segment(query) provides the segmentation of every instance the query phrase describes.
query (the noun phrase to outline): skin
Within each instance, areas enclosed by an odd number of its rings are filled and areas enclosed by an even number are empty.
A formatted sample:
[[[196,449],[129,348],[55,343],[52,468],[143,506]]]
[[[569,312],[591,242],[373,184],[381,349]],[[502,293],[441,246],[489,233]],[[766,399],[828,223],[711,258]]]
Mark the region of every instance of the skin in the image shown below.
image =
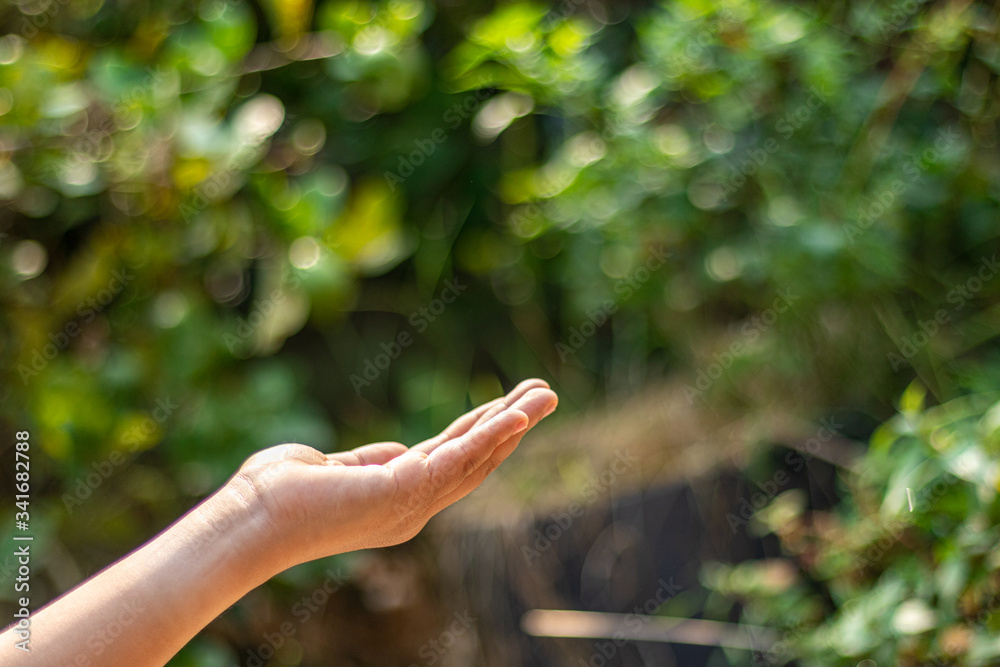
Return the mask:
[[[162,666],[204,626],[255,587],[284,570],[299,563],[349,551],[400,544],[416,535],[433,515],[471,492],[514,451],[527,431],[555,409],[558,398],[543,380],[526,380],[508,394],[462,415],[439,435],[409,448],[398,442],[376,443],[332,455],[301,444],[278,445],[252,455],[222,488],[146,544],[31,615],[30,653],[17,650],[13,627],[0,635],[0,664],[13,666],[43,665],[47,667],[130,666]]]

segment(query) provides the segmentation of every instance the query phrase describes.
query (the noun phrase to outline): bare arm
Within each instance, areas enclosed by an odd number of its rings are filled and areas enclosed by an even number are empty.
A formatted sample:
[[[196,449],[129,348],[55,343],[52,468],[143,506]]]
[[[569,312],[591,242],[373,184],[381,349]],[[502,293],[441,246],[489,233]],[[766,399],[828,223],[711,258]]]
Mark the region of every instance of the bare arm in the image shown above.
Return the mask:
[[[226,485],[151,541],[32,615],[30,653],[16,649],[13,628],[0,635],[0,664],[89,667],[95,665],[162,666],[204,626],[249,591],[281,571],[299,563],[347,551],[401,543],[416,534],[434,514],[472,491],[516,448],[525,432],[555,408],[556,396],[541,380],[528,380],[503,397],[462,416],[438,436],[408,449],[400,443],[376,443],[348,452],[327,455],[304,445],[279,445],[253,455]]]

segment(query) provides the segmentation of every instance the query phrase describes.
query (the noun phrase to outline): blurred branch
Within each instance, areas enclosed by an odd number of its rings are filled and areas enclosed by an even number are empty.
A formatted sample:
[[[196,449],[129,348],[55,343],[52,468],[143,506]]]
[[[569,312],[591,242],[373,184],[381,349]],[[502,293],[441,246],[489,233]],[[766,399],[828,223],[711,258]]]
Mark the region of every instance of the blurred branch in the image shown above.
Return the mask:
[[[529,635],[543,637],[602,638],[624,638],[635,641],[648,641],[678,643],[705,646],[715,646],[748,650],[765,650],[777,642],[778,636],[772,629],[752,625],[726,623],[714,621],[661,616],[640,616],[641,624],[635,624],[635,614],[625,614],[560,610],[536,610],[529,610],[522,618],[521,627]]]
[[[242,74],[273,70],[295,62],[301,62],[332,57],[341,53],[342,49],[338,39],[333,33],[327,32],[308,33],[291,43],[286,40],[274,41],[258,45],[247,55],[241,70]]]
[[[823,448],[814,453],[806,447],[803,439],[783,441],[779,440],[779,444],[807,455],[824,461],[845,470],[851,470],[864,454],[865,448],[855,441],[846,438],[834,437],[823,443]]]
[[[930,41],[925,41],[927,30],[917,31],[902,50],[901,55],[887,76],[878,95],[879,100],[865,121],[845,162],[842,176],[849,180],[848,190],[862,190],[876,160],[885,146],[896,118],[930,60],[937,52]],[[951,0],[940,14],[951,14],[950,17],[935,18],[928,22],[930,26],[958,16],[972,4],[972,0]]]

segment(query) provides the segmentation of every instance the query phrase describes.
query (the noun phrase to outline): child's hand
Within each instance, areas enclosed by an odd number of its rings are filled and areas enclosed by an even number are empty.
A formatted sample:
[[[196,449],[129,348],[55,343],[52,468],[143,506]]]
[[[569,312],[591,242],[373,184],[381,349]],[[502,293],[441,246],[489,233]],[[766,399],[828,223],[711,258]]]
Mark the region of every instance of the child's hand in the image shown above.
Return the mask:
[[[280,566],[284,567],[333,554],[400,543],[413,537],[434,514],[473,491],[516,448],[524,434],[557,406],[557,397],[542,380],[527,380],[505,396],[488,403],[460,417],[436,437],[409,448],[394,442],[370,444],[345,453],[325,454],[302,444],[284,444],[266,449],[249,458],[229,484],[262,513]]]

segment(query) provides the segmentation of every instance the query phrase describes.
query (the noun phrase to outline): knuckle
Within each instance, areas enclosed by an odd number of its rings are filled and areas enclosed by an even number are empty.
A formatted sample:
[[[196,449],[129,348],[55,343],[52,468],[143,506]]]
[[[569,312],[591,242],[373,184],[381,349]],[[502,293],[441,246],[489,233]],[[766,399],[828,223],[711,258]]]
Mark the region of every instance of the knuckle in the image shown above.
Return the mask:
[[[462,473],[463,478],[467,478],[475,473],[479,467],[478,462],[474,458],[470,457],[466,457],[463,461],[462,466]]]
[[[484,478],[488,476],[499,467],[500,461],[493,457],[491,457],[483,464],[482,469],[483,473],[482,477]]]

